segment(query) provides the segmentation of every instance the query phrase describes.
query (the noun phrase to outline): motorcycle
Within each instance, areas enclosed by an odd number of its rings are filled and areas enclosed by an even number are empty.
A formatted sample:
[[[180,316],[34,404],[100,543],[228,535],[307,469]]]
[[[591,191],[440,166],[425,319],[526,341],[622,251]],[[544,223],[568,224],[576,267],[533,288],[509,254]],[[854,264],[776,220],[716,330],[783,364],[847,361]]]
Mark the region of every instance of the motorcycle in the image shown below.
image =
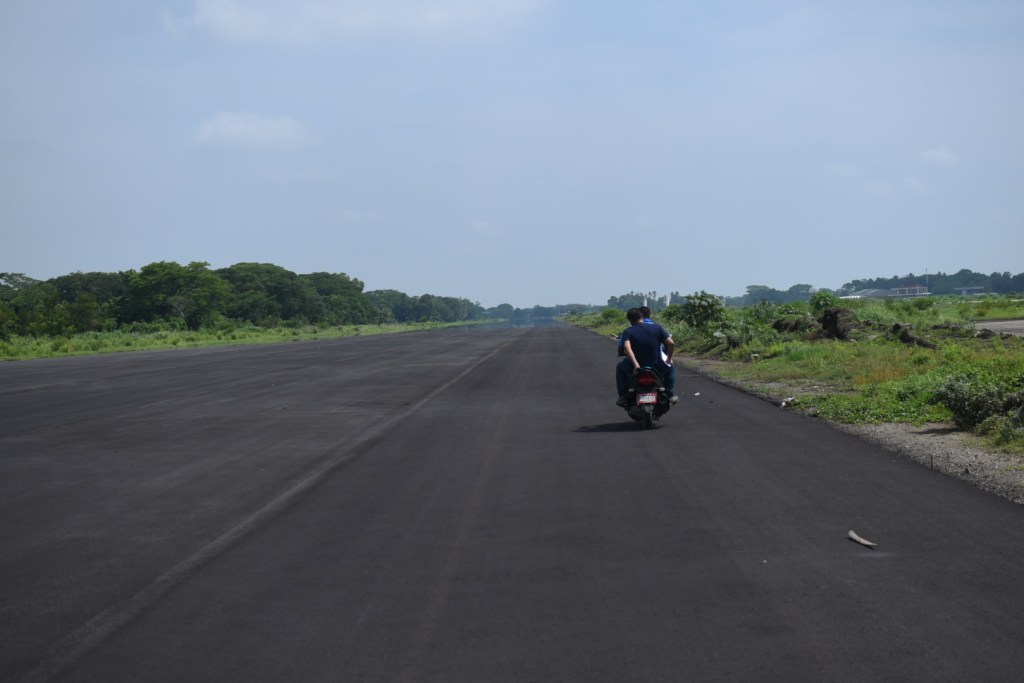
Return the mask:
[[[635,371],[629,381],[627,397],[624,408],[631,418],[639,424],[642,429],[653,429],[655,421],[668,412],[672,405],[660,375],[652,367],[644,366]]]

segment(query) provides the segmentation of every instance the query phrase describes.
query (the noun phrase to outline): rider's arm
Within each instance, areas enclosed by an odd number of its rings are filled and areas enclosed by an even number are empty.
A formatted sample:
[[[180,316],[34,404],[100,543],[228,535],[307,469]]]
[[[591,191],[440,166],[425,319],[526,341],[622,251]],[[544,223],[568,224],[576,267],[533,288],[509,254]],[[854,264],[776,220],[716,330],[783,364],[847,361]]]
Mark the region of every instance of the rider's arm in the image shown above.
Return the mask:
[[[674,351],[675,345],[673,340],[670,336],[662,342],[664,350],[666,357],[666,363],[671,365],[672,358]]]

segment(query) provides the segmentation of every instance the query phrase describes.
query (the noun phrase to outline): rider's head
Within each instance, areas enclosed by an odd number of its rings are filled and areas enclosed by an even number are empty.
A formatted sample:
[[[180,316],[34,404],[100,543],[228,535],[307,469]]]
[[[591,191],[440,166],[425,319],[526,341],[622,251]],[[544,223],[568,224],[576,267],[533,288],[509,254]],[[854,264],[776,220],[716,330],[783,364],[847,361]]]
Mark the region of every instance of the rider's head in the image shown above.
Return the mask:
[[[641,321],[643,316],[639,308],[630,308],[626,314],[628,319],[631,324],[635,324]]]
[[[646,306],[642,306],[638,308],[643,318],[651,318],[651,310]]]

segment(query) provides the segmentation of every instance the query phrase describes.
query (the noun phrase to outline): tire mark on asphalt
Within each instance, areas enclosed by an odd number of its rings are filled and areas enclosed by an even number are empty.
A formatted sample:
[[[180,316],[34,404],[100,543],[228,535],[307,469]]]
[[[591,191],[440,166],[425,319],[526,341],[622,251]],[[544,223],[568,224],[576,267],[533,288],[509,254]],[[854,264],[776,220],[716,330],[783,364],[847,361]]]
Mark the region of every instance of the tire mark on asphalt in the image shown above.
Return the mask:
[[[417,666],[423,659],[437,633],[445,612],[459,568],[464,561],[465,549],[480,516],[488,486],[491,482],[497,457],[502,450],[500,446],[500,436],[508,427],[511,410],[503,407],[498,415],[493,417],[487,429],[481,431],[488,435],[483,446],[483,457],[464,505],[448,552],[426,602],[426,606],[415,628],[406,651],[407,666],[403,669],[398,680],[404,682],[419,680],[421,674]],[[508,387],[509,393],[516,394],[529,384],[529,370],[527,366],[532,354],[524,354],[521,358],[514,382]]]
[[[514,335],[402,412],[386,420],[367,432],[359,439],[315,467],[309,474],[272,500],[242,519],[218,537],[156,578],[147,586],[128,599],[96,615],[49,648],[47,654],[30,672],[20,679],[25,683],[36,683],[50,680],[61,674],[119,630],[143,613],[184,580],[274,517],[280,515],[295,503],[299,497],[313,489],[342,465],[349,464],[366,451],[373,442],[388,433],[398,421],[417,411],[522,336],[523,332],[518,332]]]

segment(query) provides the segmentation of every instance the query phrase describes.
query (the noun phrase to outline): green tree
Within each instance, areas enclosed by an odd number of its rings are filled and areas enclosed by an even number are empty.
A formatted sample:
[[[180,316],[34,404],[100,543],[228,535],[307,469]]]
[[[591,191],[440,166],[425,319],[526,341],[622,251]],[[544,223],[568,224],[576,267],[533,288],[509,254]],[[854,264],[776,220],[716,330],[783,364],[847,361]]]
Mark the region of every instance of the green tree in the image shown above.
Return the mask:
[[[53,278],[48,281],[56,286],[62,299],[67,302],[74,302],[82,292],[88,294],[101,306],[116,301],[125,294],[129,279],[129,274],[121,272],[114,273],[96,272],[75,272],[70,274]]]
[[[32,297],[27,295],[27,290],[41,282],[22,273],[0,273],[0,339],[9,339],[12,335],[27,334],[26,321],[36,322],[36,313],[22,313],[23,309],[34,307],[35,303]]]
[[[67,308],[61,299],[55,286],[46,282],[36,282],[18,289],[10,304],[17,317],[19,333],[35,336],[57,336],[69,334],[73,331]]]
[[[405,293],[395,290],[376,290],[365,293],[373,306],[377,308],[381,315],[397,322],[408,322],[416,320],[413,300]]]
[[[21,329],[16,313],[8,301],[0,298],[0,340],[8,340],[14,335],[19,333]]]
[[[681,317],[683,321],[706,336],[717,330],[725,320],[725,308],[720,298],[703,290],[691,295],[682,305]]]
[[[70,324],[75,332],[99,331],[111,326],[113,321],[109,319],[103,314],[102,307],[93,295],[87,292],[80,292],[71,303],[67,305],[67,310]]]
[[[308,275],[299,275],[300,279],[310,285],[322,299],[326,310],[326,318],[329,323],[337,325],[350,324],[366,324],[379,322],[380,316],[378,307],[363,293],[364,284],[360,280],[351,278],[343,273],[316,272]]]
[[[626,294],[608,298],[607,307],[620,309],[624,311],[634,307],[648,306],[652,312],[656,313],[668,305],[670,301],[677,301],[682,298],[680,294],[674,291],[668,295],[659,296],[655,290],[647,293],[635,292],[630,292]]]
[[[281,320],[319,322],[326,318],[326,310],[323,301],[311,282],[305,280],[293,272],[277,265],[261,263],[241,263],[216,271],[218,275],[231,285],[231,294],[225,310],[229,317],[248,321],[258,324],[275,324]]]
[[[0,273],[0,297],[6,297],[5,292],[15,292],[41,282],[22,273]],[[13,297],[13,293],[9,296]]]
[[[638,292],[630,292],[625,294],[617,296],[609,297],[606,307],[623,311],[627,310],[631,308],[643,306],[645,299],[645,294]]]
[[[809,301],[812,295],[813,286],[808,284],[797,284],[790,287],[785,293],[784,300],[779,303],[801,302]]]
[[[503,303],[486,311],[486,315],[490,318],[511,320],[514,314],[515,309],[511,304]]]
[[[67,306],[72,325],[75,331],[80,332],[108,329],[114,326],[122,299],[127,289],[129,275],[125,273],[77,272],[47,280],[56,287],[62,300]]]
[[[220,311],[230,294],[230,284],[210,270],[207,262],[192,262],[185,267],[175,262],[155,262],[143,267],[139,272],[130,274],[122,311],[122,320],[126,322],[141,321],[178,320],[189,329],[197,329],[203,324],[211,321]]]

